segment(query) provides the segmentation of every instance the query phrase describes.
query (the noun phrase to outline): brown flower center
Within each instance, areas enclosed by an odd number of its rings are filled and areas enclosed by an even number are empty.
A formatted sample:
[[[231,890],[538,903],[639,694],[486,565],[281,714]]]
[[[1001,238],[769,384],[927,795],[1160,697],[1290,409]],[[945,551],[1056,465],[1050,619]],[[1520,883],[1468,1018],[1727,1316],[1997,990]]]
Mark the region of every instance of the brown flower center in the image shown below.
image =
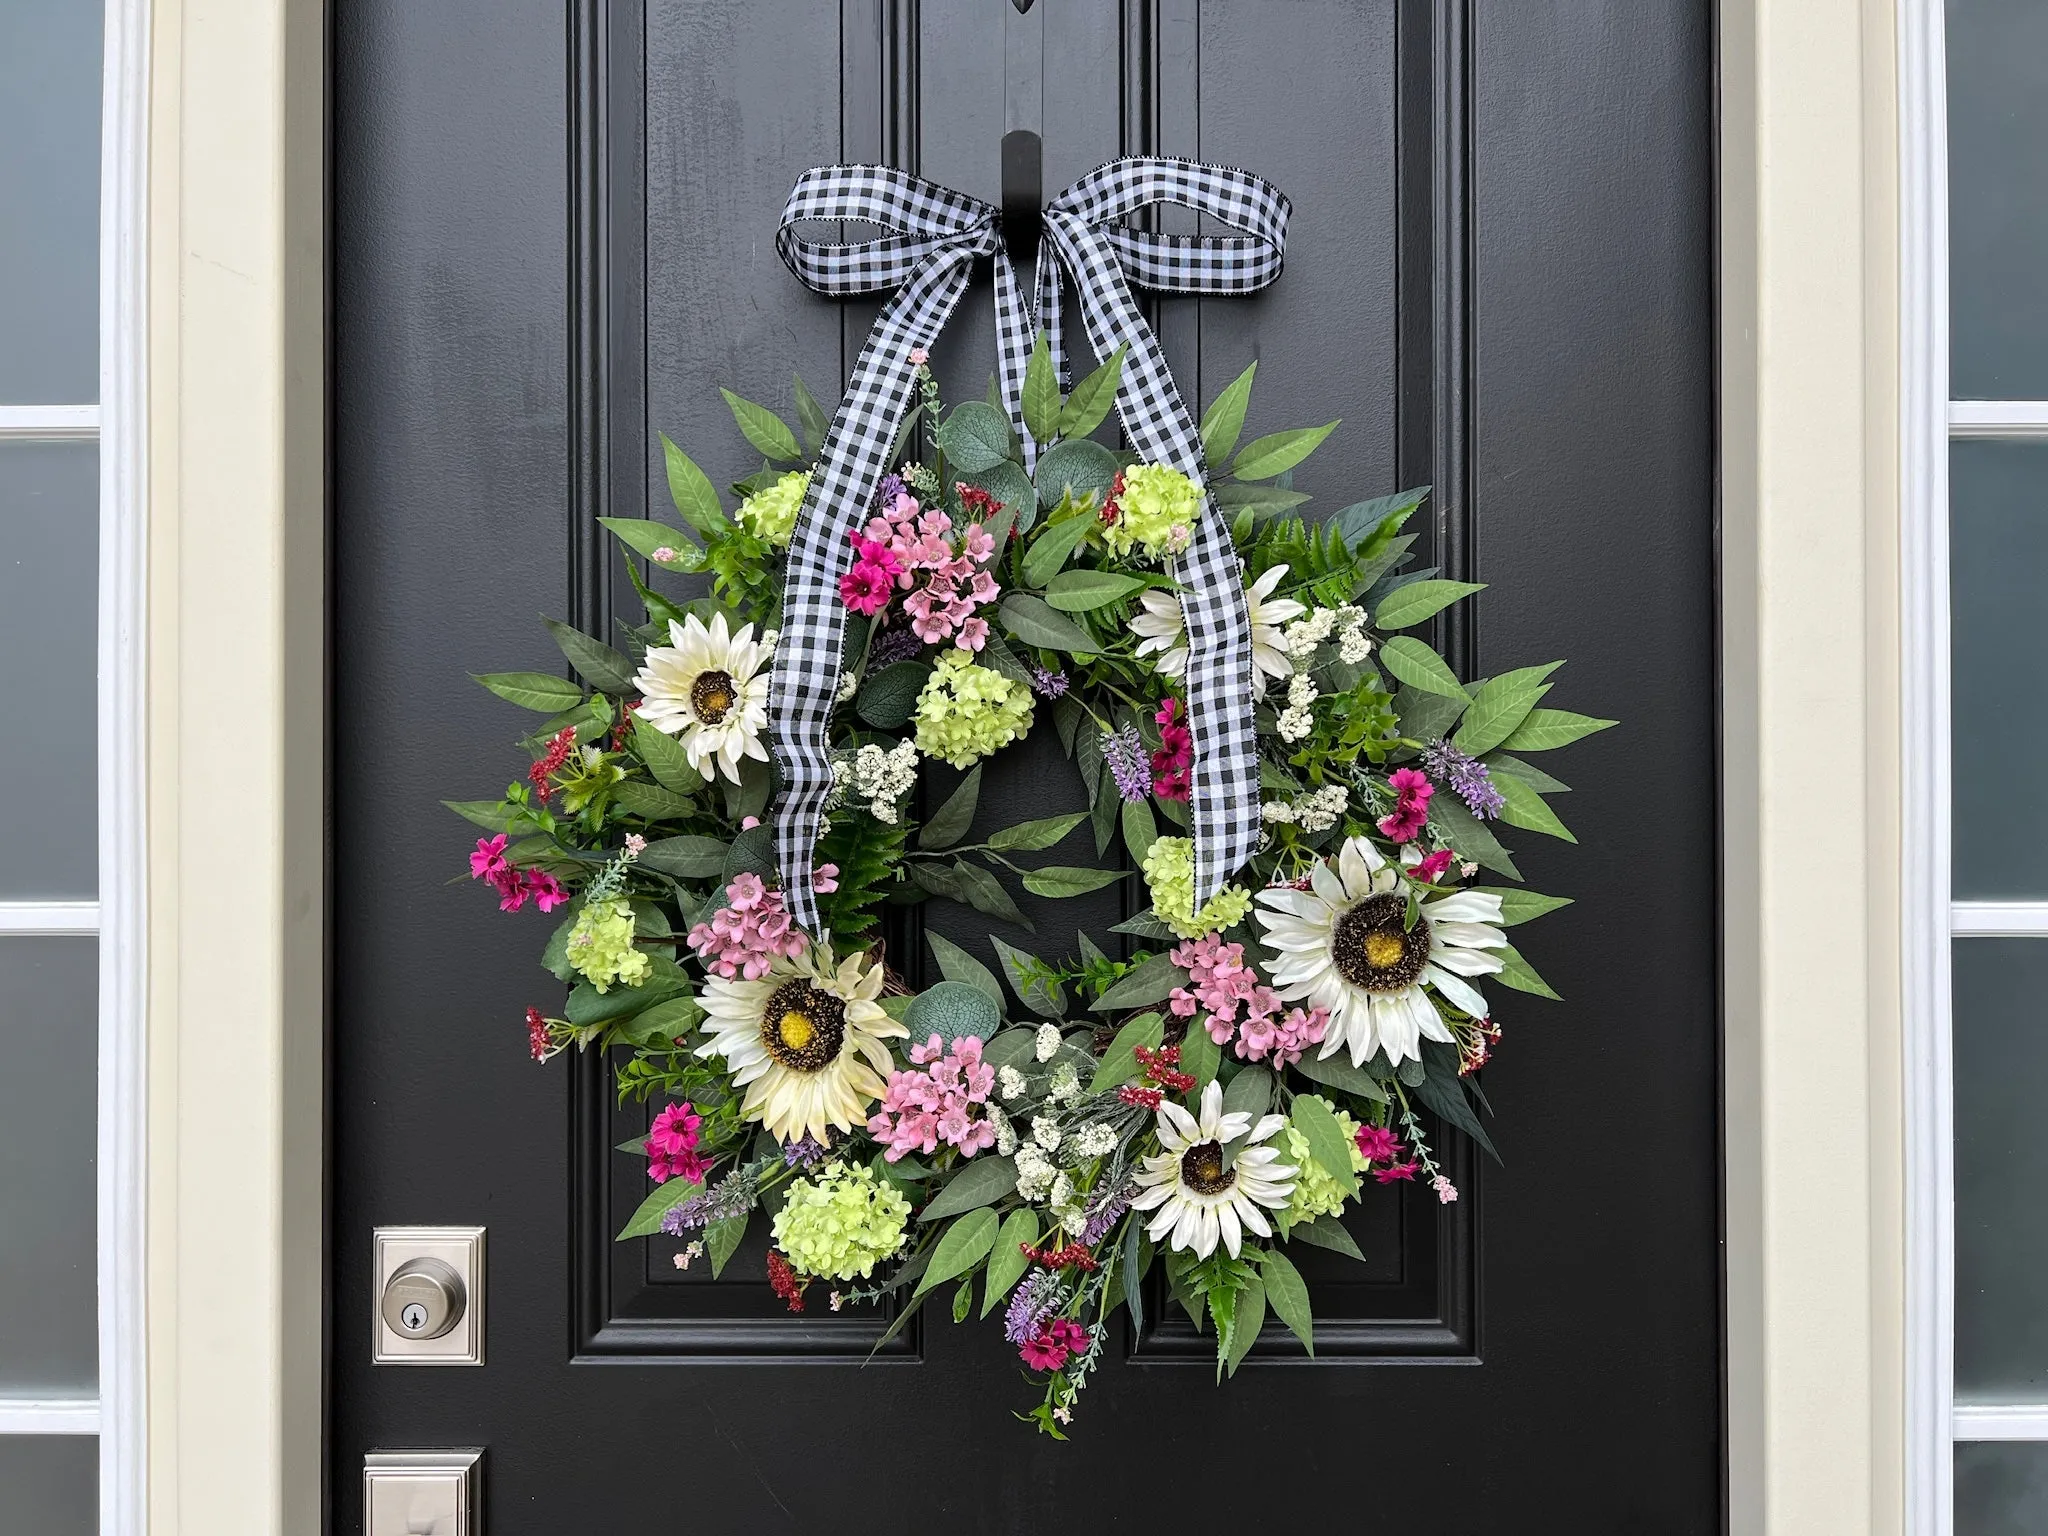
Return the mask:
[[[761,1028],[762,1042],[772,1059],[787,1069],[808,1073],[824,1069],[838,1059],[845,1039],[845,1008],[842,1000],[804,980],[793,980],[778,988],[768,999]]]
[[[708,725],[718,725],[737,702],[737,689],[731,676],[726,671],[713,669],[699,674],[692,684],[690,697],[693,710],[701,722]]]
[[[1186,1187],[1205,1195],[1219,1194],[1231,1188],[1237,1180],[1235,1169],[1223,1167],[1223,1150],[1219,1141],[1207,1140],[1190,1146],[1182,1155],[1180,1166],[1181,1181]]]
[[[1337,922],[1332,942],[1332,958],[1340,974],[1355,987],[1378,992],[1397,992],[1416,982],[1427,960],[1431,941],[1429,922],[1419,916],[1412,930],[1404,927],[1407,900],[1396,892],[1372,896],[1346,912]]]

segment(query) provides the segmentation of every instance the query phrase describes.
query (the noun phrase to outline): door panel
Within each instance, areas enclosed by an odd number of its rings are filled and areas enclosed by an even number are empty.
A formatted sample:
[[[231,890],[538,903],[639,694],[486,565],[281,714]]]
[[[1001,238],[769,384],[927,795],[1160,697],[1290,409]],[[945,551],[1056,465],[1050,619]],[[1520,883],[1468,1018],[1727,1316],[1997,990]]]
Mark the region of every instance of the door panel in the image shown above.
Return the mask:
[[[598,1529],[666,1517],[863,1527],[842,1493],[880,1479],[870,1424],[918,1455],[912,1505],[980,1531],[1127,1508],[1128,1471],[1256,1438],[1283,1492],[1248,1474],[1203,1485],[1213,1513],[1371,1511],[1427,1531],[1523,1530],[1538,1506],[1591,1531],[1719,1529],[1707,7],[1582,6],[1564,18],[1490,0],[1039,0],[1025,19],[1008,3],[448,0],[337,0],[333,1529],[358,1530],[360,1455],[373,1446],[485,1444],[493,1533]],[[1260,171],[1295,200],[1287,273],[1259,297],[1154,305],[1183,393],[1202,402],[1259,357],[1253,429],[1345,419],[1301,481],[1324,510],[1412,483],[1436,484],[1426,561],[1498,586],[1442,640],[1466,672],[1570,655],[1579,699],[1627,721],[1578,754],[1581,848],[1525,855],[1531,885],[1578,894],[1531,954],[1571,1002],[1514,1009],[1506,1055],[1488,1074],[1506,1166],[1447,1136],[1460,1202],[1390,1192],[1353,1224],[1367,1263],[1306,1264],[1319,1315],[1316,1363],[1276,1332],[1228,1388],[1210,1385],[1209,1347],[1167,1308],[1092,1381],[1074,1444],[1039,1442],[1006,1409],[1015,1363],[993,1330],[914,1322],[863,1371],[877,1318],[783,1312],[762,1283],[758,1234],[720,1278],[674,1269],[672,1240],[612,1244],[645,1176],[610,1148],[646,1124],[615,1105],[600,1062],[532,1068],[517,1021],[552,983],[533,963],[544,928],[447,884],[463,835],[435,802],[511,773],[508,714],[460,672],[559,665],[536,613],[605,627],[633,601],[591,519],[645,514],[665,431],[725,479],[752,469],[715,386],[782,403],[792,368],[830,401],[875,310],[809,295],[775,257],[772,232],[790,181],[812,163],[880,159],[993,201],[1007,90],[1040,92],[1048,195],[1114,153],[1183,153]],[[371,1226],[474,1221],[490,1227],[488,1365],[472,1371],[369,1366]],[[1049,738],[988,765],[989,821],[1066,809],[1079,793]],[[986,274],[978,276],[937,353],[952,397],[978,395],[994,360]],[[1026,907],[1053,948],[1125,915],[1111,893]],[[936,903],[928,924],[958,941],[1031,937]],[[914,977],[921,943],[904,924],[892,952]],[[1352,1472],[1360,1436],[1380,1453],[1367,1481]]]

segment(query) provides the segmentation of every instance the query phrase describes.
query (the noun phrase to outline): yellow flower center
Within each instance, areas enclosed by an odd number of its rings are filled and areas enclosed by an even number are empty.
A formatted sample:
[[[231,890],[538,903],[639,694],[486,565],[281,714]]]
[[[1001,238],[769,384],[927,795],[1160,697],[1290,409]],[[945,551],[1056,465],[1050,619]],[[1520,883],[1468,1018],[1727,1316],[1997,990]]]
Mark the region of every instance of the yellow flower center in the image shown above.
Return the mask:
[[[1377,969],[1387,969],[1396,966],[1404,954],[1405,946],[1399,936],[1384,932],[1372,932],[1365,937],[1363,946],[1367,963]]]
[[[1430,923],[1419,915],[1412,928],[1406,926],[1406,899],[1396,892],[1372,895],[1340,915],[1332,934],[1331,954],[1335,967],[1348,984],[1371,992],[1396,993],[1415,983],[1427,962],[1431,941]]]
[[[1195,1192],[1207,1195],[1219,1194],[1231,1188],[1236,1182],[1236,1171],[1223,1166],[1222,1146],[1217,1141],[1208,1140],[1190,1146],[1182,1155],[1180,1170],[1182,1184]]]
[[[807,1074],[830,1067],[839,1057],[846,1038],[845,1007],[843,1000],[802,978],[783,983],[767,1000],[760,1031],[763,1046],[774,1061],[786,1069]]]
[[[777,1028],[782,1044],[792,1052],[800,1052],[810,1043],[816,1032],[810,1019],[800,1012],[792,1010],[784,1012],[777,1024]]]
[[[690,695],[692,708],[702,723],[709,725],[719,724],[736,702],[737,692],[733,679],[726,671],[713,669],[701,673],[692,684]]]

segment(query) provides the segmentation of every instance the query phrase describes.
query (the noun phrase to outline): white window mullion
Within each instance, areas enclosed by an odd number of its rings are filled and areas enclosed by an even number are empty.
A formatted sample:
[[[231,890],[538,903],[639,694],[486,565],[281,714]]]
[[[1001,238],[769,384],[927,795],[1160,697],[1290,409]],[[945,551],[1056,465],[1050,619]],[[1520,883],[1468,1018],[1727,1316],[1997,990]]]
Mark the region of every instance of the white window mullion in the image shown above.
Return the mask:
[[[0,902],[0,936],[95,936],[100,931],[100,904],[95,901],[57,901],[53,902]]]
[[[0,406],[0,442],[17,441],[94,441],[100,434],[101,409],[97,404],[26,406]]]
[[[16,1399],[0,1398],[0,1435],[97,1435],[100,1427],[99,1405],[95,1399]]]
[[[1950,934],[1957,938],[2006,937],[2048,937],[2048,902],[2033,901],[2013,902],[1978,901],[1960,901],[1952,903],[1950,910]]]
[[[2035,440],[2048,439],[2048,401],[2004,401],[1956,400],[1948,405],[1948,426],[1950,438],[1958,440],[1977,439]]]

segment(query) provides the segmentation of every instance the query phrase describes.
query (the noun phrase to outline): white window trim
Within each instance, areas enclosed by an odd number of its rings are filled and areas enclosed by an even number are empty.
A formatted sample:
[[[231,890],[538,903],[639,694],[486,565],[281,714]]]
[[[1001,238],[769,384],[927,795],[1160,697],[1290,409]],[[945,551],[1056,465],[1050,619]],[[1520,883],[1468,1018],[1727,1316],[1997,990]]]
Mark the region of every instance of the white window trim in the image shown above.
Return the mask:
[[[0,442],[25,441],[92,441],[99,437],[101,430],[101,408],[97,405],[47,405],[43,406],[0,406]]]

